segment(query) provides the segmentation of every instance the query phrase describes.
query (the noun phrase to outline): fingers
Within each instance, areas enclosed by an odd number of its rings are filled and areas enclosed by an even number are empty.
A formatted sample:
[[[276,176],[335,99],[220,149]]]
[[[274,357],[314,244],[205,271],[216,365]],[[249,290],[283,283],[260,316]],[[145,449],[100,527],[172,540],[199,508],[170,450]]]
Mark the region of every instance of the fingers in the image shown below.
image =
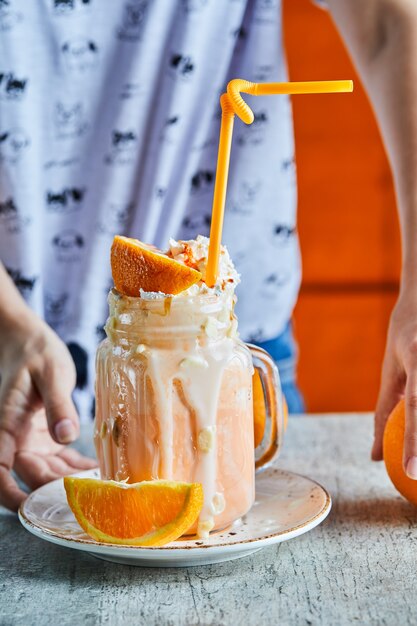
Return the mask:
[[[403,460],[404,470],[410,478],[417,480],[417,358],[415,362],[410,364],[407,380],[405,396],[405,428],[404,441]]]
[[[64,476],[69,474],[73,472],[73,468],[62,458],[58,455],[50,455],[45,459],[51,471],[60,476]]]
[[[16,455],[14,468],[20,477],[30,489],[35,489],[46,483],[61,477],[65,472],[56,471],[51,465],[48,458],[39,456],[33,453],[29,453],[23,452]]]
[[[97,467],[97,462],[82,456],[77,451],[70,449],[66,449],[61,451],[58,455],[50,455],[41,457],[31,452],[18,452],[15,459],[15,470],[26,484],[32,489],[36,489],[46,483],[66,475],[74,474],[77,470],[90,469]]]
[[[374,424],[374,440],[371,455],[372,460],[379,461],[383,459],[383,438],[386,422],[391,412],[403,395],[403,391],[405,380],[405,375],[396,365],[394,358],[388,348],[384,360],[382,372],[380,389],[375,413]]]
[[[98,466],[97,460],[81,455],[78,451],[71,448],[64,448],[59,454],[71,467],[74,470],[92,469]]]
[[[71,394],[73,386],[73,381],[72,372],[59,369],[47,363],[40,369],[34,369],[32,372],[32,377],[38,391],[43,401],[44,405],[50,433],[54,440],[59,443],[66,444],[72,442],[78,437],[79,431],[79,425],[77,412],[71,398]]]
[[[11,474],[9,469],[8,469],[0,465],[0,505],[1,505],[13,511],[17,511],[20,505],[26,498],[27,494],[20,489]]]
[[[13,465],[15,450],[15,441],[13,436],[3,429],[0,429],[0,504],[14,511],[16,511],[27,495],[20,489],[10,472]]]

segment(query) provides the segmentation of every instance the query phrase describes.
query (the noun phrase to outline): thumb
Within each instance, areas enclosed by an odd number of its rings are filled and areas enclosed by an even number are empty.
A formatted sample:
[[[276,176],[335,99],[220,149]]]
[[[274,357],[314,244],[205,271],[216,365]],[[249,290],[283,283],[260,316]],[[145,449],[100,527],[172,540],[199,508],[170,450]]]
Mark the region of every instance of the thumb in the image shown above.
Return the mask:
[[[74,372],[70,367],[64,367],[53,364],[47,364],[42,369],[32,371],[32,379],[42,400],[45,410],[49,430],[53,439],[59,443],[66,444],[73,442],[79,436],[79,422],[77,412],[71,397],[74,386],[74,381],[75,377]]]
[[[404,439],[403,462],[404,470],[410,478],[417,480],[417,363],[413,363],[407,378],[405,398],[405,430]]]
[[[374,431],[374,441],[371,454],[372,460],[379,461],[383,459],[383,438],[386,422],[391,412],[401,398],[403,398],[405,377],[396,366],[394,359],[388,351],[385,356],[382,371],[380,388],[375,412]]]

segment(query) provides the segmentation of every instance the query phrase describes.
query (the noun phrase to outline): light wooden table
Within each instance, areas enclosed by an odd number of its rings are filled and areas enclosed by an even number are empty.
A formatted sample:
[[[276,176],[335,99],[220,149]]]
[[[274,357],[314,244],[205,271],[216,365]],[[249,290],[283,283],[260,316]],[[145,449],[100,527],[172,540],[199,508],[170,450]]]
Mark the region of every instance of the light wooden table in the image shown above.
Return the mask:
[[[398,496],[389,483],[383,465],[369,462],[372,426],[369,414],[291,418],[283,453],[279,463],[282,467],[311,476],[326,486],[333,496],[333,509],[328,519],[313,531],[292,541],[262,550],[252,557],[218,565],[179,569],[145,569],[108,563],[94,559],[86,554],[52,545],[35,538],[22,528],[15,516],[2,510],[0,516],[0,626],[40,626],[52,624],[60,626],[131,625],[161,626],[192,625],[275,626],[322,625],[360,625],[415,626],[417,622],[417,509]]]

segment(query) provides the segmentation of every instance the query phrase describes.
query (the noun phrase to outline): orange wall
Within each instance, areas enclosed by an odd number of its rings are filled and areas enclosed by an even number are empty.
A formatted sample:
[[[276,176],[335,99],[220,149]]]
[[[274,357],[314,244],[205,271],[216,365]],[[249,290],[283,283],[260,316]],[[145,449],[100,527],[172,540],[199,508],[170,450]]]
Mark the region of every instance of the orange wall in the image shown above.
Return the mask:
[[[377,396],[381,363],[390,311],[394,303],[398,285],[400,249],[394,194],[389,168],[370,106],[355,72],[328,14],[317,8],[308,0],[284,0],[284,17],[287,51],[291,80],[354,78],[356,91],[351,95],[303,96],[293,98],[299,189],[299,229],[303,258],[303,284],[295,315],[296,331],[300,346],[299,379],[310,411],[355,410],[372,410]]]

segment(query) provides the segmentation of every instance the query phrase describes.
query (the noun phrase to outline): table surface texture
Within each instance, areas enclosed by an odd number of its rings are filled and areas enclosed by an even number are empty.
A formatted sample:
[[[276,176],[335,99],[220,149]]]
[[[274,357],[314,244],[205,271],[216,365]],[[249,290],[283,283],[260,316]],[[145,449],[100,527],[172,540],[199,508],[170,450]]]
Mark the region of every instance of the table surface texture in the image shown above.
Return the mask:
[[[172,569],[141,568],[114,564],[95,559],[87,554],[53,545],[36,538],[23,529],[14,514],[0,509],[0,626],[57,624],[61,626],[130,625],[160,626],[195,625],[291,626],[306,625],[370,625],[415,626],[417,622],[417,509],[396,493],[388,479],[383,465],[369,462],[372,436],[372,419],[370,415],[346,415],[292,417],[278,466],[313,477],[329,490],[333,499],[333,508],[327,520],[314,530],[291,541],[264,549],[249,557],[217,565]]]

